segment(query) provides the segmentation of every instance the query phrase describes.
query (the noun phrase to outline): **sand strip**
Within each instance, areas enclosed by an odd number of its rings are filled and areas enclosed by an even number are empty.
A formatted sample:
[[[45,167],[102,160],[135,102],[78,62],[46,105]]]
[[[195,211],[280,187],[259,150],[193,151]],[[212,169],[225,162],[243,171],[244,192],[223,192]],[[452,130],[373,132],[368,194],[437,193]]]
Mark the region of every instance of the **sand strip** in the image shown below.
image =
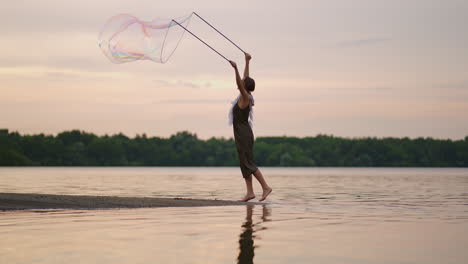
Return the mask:
[[[239,205],[258,204],[253,202],[243,202],[220,200],[191,199],[183,198],[162,198],[140,197],[95,196],[73,195],[32,194],[14,193],[0,193],[0,210],[12,210],[35,209],[93,209],[116,208],[132,208],[155,207],[185,207],[208,206],[220,206]]]

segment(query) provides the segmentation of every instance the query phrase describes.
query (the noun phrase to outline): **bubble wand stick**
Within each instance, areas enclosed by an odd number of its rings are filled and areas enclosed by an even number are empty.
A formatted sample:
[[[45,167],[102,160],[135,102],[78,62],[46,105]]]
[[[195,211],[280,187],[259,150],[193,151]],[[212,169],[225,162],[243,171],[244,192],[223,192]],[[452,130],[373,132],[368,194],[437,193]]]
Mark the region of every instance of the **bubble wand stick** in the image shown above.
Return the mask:
[[[223,55],[215,49],[200,38],[185,27],[183,26],[179,23],[173,19],[172,18],[172,22],[174,22],[188,32],[193,36],[196,38],[208,47],[219,55],[227,61],[229,62],[229,59],[228,59]]]
[[[246,52],[230,39],[217,29],[208,22],[203,18],[195,12],[192,13],[194,14],[203,21],[207,24],[217,32],[225,38],[240,50],[244,53],[246,53]]]

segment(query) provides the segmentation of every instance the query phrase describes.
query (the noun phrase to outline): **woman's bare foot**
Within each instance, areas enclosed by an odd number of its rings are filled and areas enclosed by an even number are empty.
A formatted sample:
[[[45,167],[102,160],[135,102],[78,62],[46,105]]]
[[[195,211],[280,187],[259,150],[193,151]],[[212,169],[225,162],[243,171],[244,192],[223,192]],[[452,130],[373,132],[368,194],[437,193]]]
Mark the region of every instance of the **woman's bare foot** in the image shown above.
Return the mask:
[[[255,198],[255,195],[254,194],[250,195],[248,194],[242,199],[238,201],[242,202],[246,202],[250,200]]]
[[[264,201],[267,197],[272,191],[272,188],[268,187],[268,189],[264,189],[263,192],[262,198],[258,201]]]

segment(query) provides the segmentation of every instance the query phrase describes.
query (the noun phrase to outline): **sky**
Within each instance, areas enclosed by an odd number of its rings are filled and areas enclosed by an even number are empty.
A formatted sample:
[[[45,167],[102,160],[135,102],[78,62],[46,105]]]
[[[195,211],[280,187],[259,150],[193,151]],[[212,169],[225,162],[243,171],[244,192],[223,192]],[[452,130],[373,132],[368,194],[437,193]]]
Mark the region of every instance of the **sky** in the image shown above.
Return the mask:
[[[460,139],[468,135],[468,1],[401,0],[387,1],[378,0],[334,1],[295,0],[289,1],[218,1],[96,0],[19,0],[3,2],[0,8],[0,51],[0,127],[26,134],[55,134],[65,130],[77,129],[102,135],[122,132],[130,137],[139,134],[164,137],[186,130],[195,133],[201,138],[232,137],[232,128],[227,124],[230,103],[238,94],[232,69],[228,63],[187,33],[170,60],[165,64],[143,61],[113,65],[98,48],[98,33],[109,18],[120,13],[128,13],[145,20],[179,17],[195,11],[214,25],[252,55],[250,74],[256,81],[254,116],[254,132],[256,136],[312,136],[324,134],[346,137],[426,137]],[[196,18],[192,18],[189,28],[238,64],[241,71],[244,66],[243,54]]]

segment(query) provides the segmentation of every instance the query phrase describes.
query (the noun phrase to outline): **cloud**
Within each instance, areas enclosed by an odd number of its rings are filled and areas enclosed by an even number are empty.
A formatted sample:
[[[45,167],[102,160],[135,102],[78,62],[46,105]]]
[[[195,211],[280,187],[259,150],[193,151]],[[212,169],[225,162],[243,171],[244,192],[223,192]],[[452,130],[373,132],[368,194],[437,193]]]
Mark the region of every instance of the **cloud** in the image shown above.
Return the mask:
[[[468,80],[464,80],[462,81],[457,81],[451,82],[439,83],[432,85],[432,88],[439,89],[443,89],[443,90],[447,89],[451,90],[468,91]]]
[[[228,104],[231,102],[228,100],[222,100],[210,99],[212,100],[206,99],[174,99],[170,100],[161,100],[153,103],[158,104]]]
[[[212,83],[208,81],[186,81],[180,80],[174,81],[170,81],[158,79],[157,80],[153,80],[154,83],[159,86],[168,87],[186,87],[196,89],[204,88],[208,88],[212,87]]]
[[[332,46],[334,47],[341,48],[354,47],[358,47],[376,45],[381,44],[387,42],[391,40],[391,38],[385,37],[373,37],[371,38],[365,38],[349,40],[341,41]]]

